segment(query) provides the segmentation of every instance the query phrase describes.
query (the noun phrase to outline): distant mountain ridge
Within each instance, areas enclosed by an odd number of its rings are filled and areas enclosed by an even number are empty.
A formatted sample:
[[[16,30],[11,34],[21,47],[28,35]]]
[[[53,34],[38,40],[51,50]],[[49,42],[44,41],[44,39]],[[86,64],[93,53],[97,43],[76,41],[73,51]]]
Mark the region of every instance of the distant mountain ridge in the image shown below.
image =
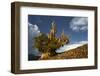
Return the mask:
[[[74,49],[78,47],[82,46],[89,43],[86,41],[81,41],[76,43],[70,44],[68,44],[63,46],[56,50],[57,53],[61,53],[69,50]]]

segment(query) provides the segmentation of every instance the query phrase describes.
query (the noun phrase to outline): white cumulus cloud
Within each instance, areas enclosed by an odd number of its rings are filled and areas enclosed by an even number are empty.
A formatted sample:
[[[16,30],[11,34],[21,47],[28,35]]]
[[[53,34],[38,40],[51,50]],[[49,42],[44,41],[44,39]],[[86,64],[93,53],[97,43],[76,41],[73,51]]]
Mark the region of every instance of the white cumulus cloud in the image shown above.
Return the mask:
[[[73,18],[70,23],[70,28],[74,31],[86,31],[88,28],[88,18],[86,17],[75,17],[77,18]]]
[[[40,52],[35,48],[33,48],[34,42],[33,38],[40,35],[40,31],[37,25],[36,24],[34,25],[30,23],[28,23],[28,46],[29,54],[30,54],[40,55]]]
[[[30,23],[28,23],[28,28],[29,32],[33,34],[34,33],[38,34],[39,32],[40,34],[40,31],[37,25],[36,24],[34,25]]]

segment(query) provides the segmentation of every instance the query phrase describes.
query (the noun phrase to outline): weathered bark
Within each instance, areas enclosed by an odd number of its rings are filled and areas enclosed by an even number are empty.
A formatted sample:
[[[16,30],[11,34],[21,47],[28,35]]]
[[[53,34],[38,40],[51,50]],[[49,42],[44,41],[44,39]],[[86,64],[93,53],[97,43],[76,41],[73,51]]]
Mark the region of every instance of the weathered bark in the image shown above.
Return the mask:
[[[48,59],[50,57],[49,53],[42,53],[41,58],[40,56],[40,60],[43,59]]]
[[[54,50],[54,52],[50,52],[42,53],[41,58],[40,56],[40,60],[45,59],[45,60],[57,54],[56,53]]]

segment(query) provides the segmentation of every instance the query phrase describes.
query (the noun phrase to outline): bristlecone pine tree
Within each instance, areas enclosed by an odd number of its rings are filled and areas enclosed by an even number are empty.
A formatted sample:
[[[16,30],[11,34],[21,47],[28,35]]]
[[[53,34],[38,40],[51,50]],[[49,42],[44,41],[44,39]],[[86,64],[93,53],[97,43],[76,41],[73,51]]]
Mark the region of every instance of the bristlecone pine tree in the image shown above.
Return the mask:
[[[64,30],[62,33],[60,37],[58,39],[56,36],[57,31],[56,28],[55,22],[52,22],[51,26],[52,26],[49,34],[47,35],[46,35],[42,33],[37,37],[35,37],[35,45],[34,45],[42,54],[40,58],[41,59],[47,59],[52,56],[56,55],[56,54],[55,50],[64,45],[69,43],[69,41],[68,37],[64,35]]]

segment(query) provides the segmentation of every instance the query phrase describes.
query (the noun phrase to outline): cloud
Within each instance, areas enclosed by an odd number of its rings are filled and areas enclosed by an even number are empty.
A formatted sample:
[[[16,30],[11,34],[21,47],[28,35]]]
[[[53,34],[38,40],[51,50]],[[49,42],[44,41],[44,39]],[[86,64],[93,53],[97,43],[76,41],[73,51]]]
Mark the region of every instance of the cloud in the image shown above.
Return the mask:
[[[40,31],[37,25],[36,24],[34,25],[30,23],[28,23],[28,30],[31,35],[38,34],[40,33]]]
[[[28,46],[29,54],[40,55],[40,52],[37,50],[39,49],[33,48],[34,42],[33,38],[40,35],[40,31],[37,25],[36,24],[34,25],[30,23],[28,23]]]
[[[70,28],[74,31],[86,31],[88,28],[88,18],[84,17],[75,17],[77,18],[73,18],[70,23]]]
[[[78,47],[88,43],[88,41],[79,41],[81,42],[77,42],[72,44],[65,45],[62,47],[61,47],[55,51],[58,53],[70,50]]]

